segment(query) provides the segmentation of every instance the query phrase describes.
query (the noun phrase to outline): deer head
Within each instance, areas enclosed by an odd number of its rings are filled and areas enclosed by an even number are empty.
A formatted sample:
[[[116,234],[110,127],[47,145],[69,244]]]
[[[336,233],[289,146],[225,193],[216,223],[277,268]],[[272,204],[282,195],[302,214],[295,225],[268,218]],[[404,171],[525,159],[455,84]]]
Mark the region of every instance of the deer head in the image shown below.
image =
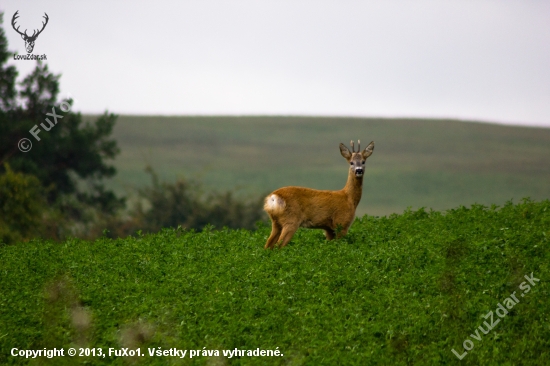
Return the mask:
[[[355,152],[354,143],[353,141],[350,142],[352,150],[351,153],[348,148],[344,144],[340,144],[340,150],[342,155],[350,164],[350,168],[357,179],[363,176],[366,159],[371,155],[374,149],[374,142],[372,142],[361,152],[360,146],[360,142],[358,139],[358,152]]]
[[[13,15],[12,22],[12,26],[16,32],[20,34],[22,38],[25,42],[25,46],[27,53],[32,53],[36,39],[38,36],[44,29],[48,22],[49,18],[47,14],[45,12],[45,22],[43,22],[43,26],[41,30],[34,30],[32,35],[30,36],[26,34],[27,30],[23,33],[19,31],[19,25],[16,29],[16,23],[15,25],[16,20],[19,16],[18,15],[18,11],[15,11],[17,12]]]

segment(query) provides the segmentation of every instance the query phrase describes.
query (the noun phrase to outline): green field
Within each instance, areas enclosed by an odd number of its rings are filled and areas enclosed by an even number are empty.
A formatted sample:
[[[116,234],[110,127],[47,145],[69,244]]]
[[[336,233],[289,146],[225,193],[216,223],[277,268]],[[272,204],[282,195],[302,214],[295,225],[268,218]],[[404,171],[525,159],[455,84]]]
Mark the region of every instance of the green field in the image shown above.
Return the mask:
[[[547,365],[550,358],[550,307],[548,282],[550,278],[550,201],[526,202],[501,208],[463,207],[444,212],[417,210],[382,218],[367,216],[355,221],[347,237],[328,243],[320,230],[299,230],[289,245],[280,251],[262,249],[270,230],[265,225],[256,231],[227,230],[195,232],[169,229],[156,234],[116,240],[104,238],[91,242],[75,239],[59,242],[38,240],[0,248],[0,364],[28,364],[25,358],[11,356],[12,349],[27,350],[92,347],[108,355],[108,348],[138,350],[146,356],[136,358],[108,356],[37,358],[29,364],[46,365],[317,365]],[[148,356],[149,350],[167,349],[219,351],[220,357],[199,356],[186,358]],[[223,357],[223,350],[280,350],[280,357]],[[528,292],[526,275],[533,279]],[[464,358],[459,362],[452,349]],[[471,350],[464,355],[463,343]],[[507,306],[507,315],[498,305]],[[511,304],[514,295],[520,302]]]
[[[528,196],[534,199],[550,199],[550,129],[518,127],[445,120],[329,118],[324,117],[150,117],[120,116],[113,133],[122,151],[114,163],[119,172],[110,185],[120,193],[131,194],[133,188],[150,184],[149,176],[143,170],[147,164],[151,164],[163,180],[173,181],[179,177],[199,179],[209,188],[223,190],[237,188],[245,197],[262,195],[282,186],[297,185],[320,189],[342,189],[347,177],[347,166],[338,149],[339,143],[360,139],[365,147],[373,139],[376,143],[374,154],[368,159],[363,196],[357,214],[383,215],[403,212],[408,206],[414,209],[425,207],[440,210],[476,202],[483,204],[502,204],[511,198],[516,202]]]

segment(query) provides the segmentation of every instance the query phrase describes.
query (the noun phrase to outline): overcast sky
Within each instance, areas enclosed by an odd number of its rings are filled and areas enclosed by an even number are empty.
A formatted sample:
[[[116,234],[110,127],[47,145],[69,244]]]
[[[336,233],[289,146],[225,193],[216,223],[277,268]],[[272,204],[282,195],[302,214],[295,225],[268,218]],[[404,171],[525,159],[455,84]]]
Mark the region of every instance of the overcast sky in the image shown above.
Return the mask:
[[[33,54],[46,54],[50,69],[61,74],[62,96],[70,95],[77,101],[75,108],[85,113],[100,113],[106,110],[121,114],[226,114],[445,117],[517,124],[550,126],[550,1],[545,0],[349,1],[261,1],[22,1],[4,0],[0,6],[4,14],[4,28],[12,51],[25,55],[24,42],[11,26],[11,18],[18,9],[20,30],[40,28],[44,11],[49,15],[49,23],[37,40]],[[34,61],[12,61],[24,76],[34,67]]]

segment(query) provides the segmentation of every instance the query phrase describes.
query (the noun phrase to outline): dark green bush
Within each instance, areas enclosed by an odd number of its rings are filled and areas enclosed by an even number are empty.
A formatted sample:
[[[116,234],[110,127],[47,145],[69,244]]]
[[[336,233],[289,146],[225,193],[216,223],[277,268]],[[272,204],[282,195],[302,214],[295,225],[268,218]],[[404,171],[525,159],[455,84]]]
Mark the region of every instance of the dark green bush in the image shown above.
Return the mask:
[[[263,209],[262,200],[247,200],[236,197],[234,191],[205,193],[199,183],[190,180],[180,179],[173,183],[159,182],[158,177],[149,166],[146,171],[152,176],[152,185],[139,190],[140,203],[134,211],[134,223],[137,222],[141,225],[140,229],[150,232],[157,232],[164,228],[171,227],[175,228],[179,226],[190,229],[201,230],[209,224],[220,229],[224,227],[235,228],[254,229],[257,222],[266,219]]]
[[[44,228],[42,219],[46,207],[46,203],[44,197],[44,191],[38,179],[31,175],[13,172],[8,163],[4,164],[5,173],[0,175],[0,243],[9,244],[26,240],[40,234]]]

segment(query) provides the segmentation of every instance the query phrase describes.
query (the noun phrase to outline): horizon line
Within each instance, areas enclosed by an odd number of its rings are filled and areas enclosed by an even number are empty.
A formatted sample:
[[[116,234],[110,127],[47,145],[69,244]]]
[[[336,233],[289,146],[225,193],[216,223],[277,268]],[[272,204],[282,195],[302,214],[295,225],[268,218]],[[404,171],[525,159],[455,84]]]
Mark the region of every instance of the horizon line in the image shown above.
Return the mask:
[[[117,113],[106,110],[102,113],[92,113],[78,112],[83,115],[88,116],[100,116],[106,112],[114,114],[118,116],[135,117],[154,117],[167,118],[171,117],[200,118],[225,117],[228,118],[240,118],[244,117],[251,118],[265,117],[270,118],[332,118],[349,119],[408,120],[450,121],[459,122],[488,124],[515,127],[525,127],[550,129],[550,121],[547,125],[543,124],[538,124],[531,122],[524,122],[524,123],[508,121],[501,121],[478,118],[468,118],[460,117],[438,116],[421,117],[415,116],[387,116],[365,115],[315,114],[301,114],[297,113],[289,114],[272,114],[268,113],[264,114],[248,113],[209,113],[169,114],[159,113],[155,114],[151,113]]]

